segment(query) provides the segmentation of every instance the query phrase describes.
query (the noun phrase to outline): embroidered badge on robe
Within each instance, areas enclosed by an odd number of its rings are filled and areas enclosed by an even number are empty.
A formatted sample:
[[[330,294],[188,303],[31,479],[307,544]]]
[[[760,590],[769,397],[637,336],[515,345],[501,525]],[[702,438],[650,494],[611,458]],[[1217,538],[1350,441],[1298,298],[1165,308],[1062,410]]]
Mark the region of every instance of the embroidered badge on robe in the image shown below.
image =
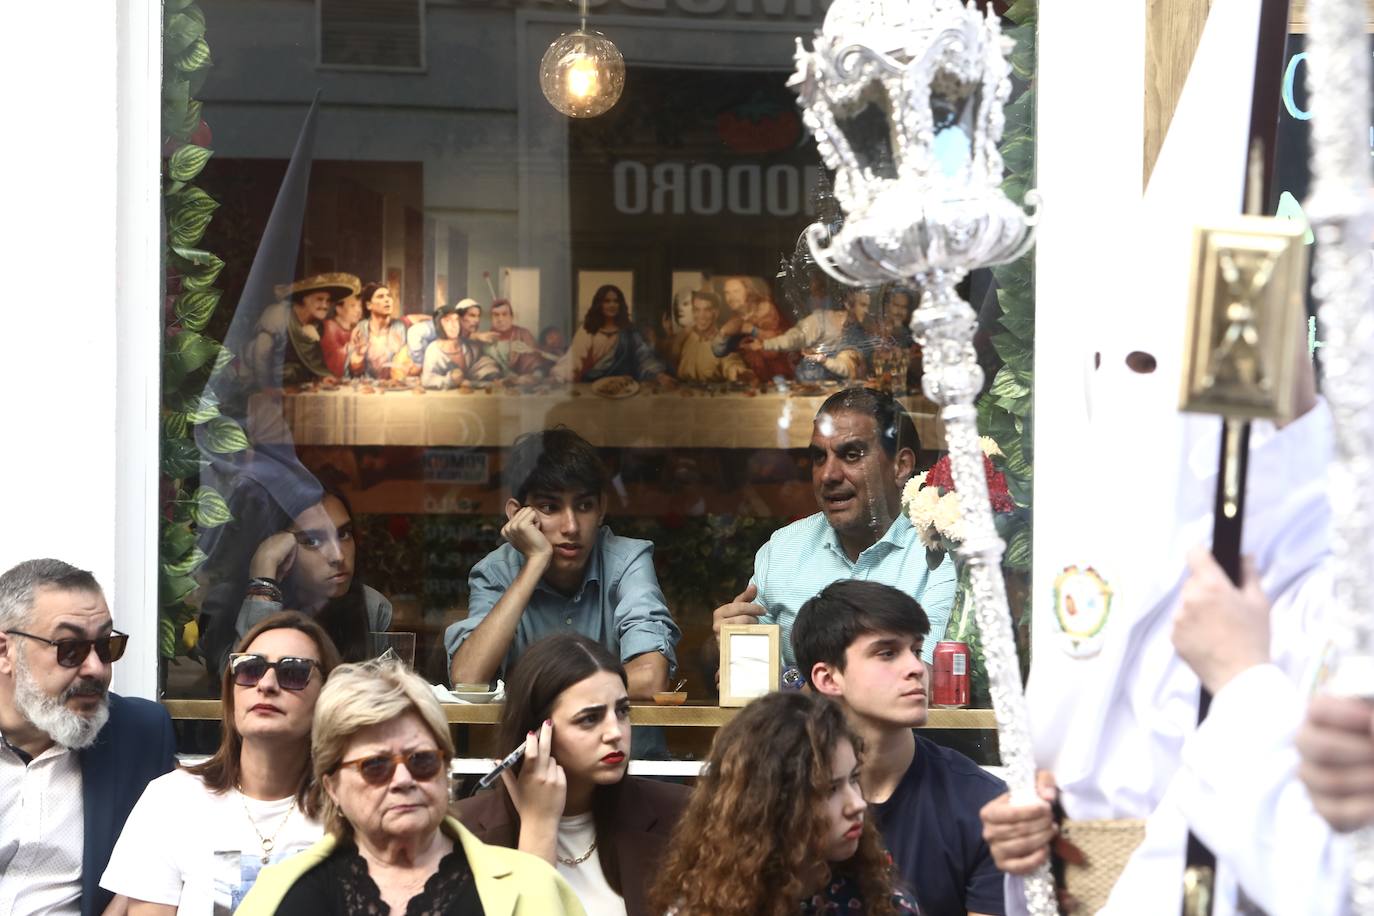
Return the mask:
[[[1082,570],[1076,565],[1069,565],[1056,577],[1054,585],[1054,610],[1062,647],[1071,656],[1081,658],[1093,657],[1100,651],[1112,601],[1112,590],[1101,576],[1090,566]]]

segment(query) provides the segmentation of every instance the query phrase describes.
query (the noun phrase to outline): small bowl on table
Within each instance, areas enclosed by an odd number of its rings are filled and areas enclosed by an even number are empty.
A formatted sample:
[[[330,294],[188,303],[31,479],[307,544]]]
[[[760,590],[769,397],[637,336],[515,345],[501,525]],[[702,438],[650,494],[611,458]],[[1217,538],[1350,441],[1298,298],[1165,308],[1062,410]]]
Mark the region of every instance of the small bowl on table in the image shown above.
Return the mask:
[[[657,692],[653,694],[653,700],[656,705],[667,706],[677,706],[684,705],[687,699],[687,691],[677,691],[675,692]]]

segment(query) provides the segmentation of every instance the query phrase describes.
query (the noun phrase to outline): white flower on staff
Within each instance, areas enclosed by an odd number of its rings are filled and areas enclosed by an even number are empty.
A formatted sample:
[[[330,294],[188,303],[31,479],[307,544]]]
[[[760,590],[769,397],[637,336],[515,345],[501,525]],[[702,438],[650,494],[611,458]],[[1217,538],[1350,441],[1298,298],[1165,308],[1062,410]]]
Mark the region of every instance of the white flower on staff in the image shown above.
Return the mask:
[[[946,538],[956,541],[963,541],[965,534],[965,526],[958,492],[950,492],[939,498],[933,518],[934,526]]]

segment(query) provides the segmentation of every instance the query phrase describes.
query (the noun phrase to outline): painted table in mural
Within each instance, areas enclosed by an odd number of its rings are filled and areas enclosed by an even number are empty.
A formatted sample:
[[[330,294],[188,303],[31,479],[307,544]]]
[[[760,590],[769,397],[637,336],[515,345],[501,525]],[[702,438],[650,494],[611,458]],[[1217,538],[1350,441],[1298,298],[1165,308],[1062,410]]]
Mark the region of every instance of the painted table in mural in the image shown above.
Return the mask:
[[[595,445],[613,447],[750,448],[804,448],[809,444],[813,416],[831,391],[753,394],[687,389],[652,392],[642,390],[628,397],[608,398],[594,393],[589,385],[572,385],[534,393],[500,389],[416,392],[414,388],[366,391],[349,387],[284,395],[283,412],[295,445],[508,446],[518,435],[562,423],[576,430]],[[911,414],[924,448],[942,450],[946,444],[935,406],[919,394],[901,398]]]

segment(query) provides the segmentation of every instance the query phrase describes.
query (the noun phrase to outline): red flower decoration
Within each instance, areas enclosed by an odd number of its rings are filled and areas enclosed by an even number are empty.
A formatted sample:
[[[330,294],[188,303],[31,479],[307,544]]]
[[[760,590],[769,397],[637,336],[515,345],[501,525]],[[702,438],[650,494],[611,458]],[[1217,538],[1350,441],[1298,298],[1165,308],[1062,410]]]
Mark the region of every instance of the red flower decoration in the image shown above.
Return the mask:
[[[942,489],[946,492],[955,490],[952,474],[952,469],[949,456],[945,455],[938,460],[929,471],[925,479],[924,486],[934,486]]]
[[[994,512],[1007,513],[1015,510],[1015,503],[1011,496],[1005,475],[998,470],[989,456],[983,455],[984,466],[991,506]],[[948,454],[939,459],[927,474],[923,487],[934,486],[945,492],[955,491],[951,465]]]

